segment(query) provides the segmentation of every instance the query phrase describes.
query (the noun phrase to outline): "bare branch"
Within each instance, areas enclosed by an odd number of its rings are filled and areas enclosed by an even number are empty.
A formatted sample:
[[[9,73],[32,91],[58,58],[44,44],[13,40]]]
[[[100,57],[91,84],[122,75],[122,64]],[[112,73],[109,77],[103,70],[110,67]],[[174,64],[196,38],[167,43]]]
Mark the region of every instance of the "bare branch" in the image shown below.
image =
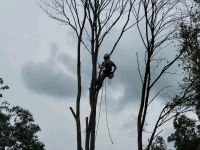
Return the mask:
[[[76,115],[72,107],[70,107],[70,110],[76,120]]]
[[[144,81],[143,81],[141,72],[139,63],[138,54],[139,53],[136,53],[137,61],[138,70],[139,74],[142,84],[144,84]]]
[[[173,86],[168,86],[161,88],[153,98],[149,101],[148,106],[152,103],[159,94],[167,88],[171,87]]]

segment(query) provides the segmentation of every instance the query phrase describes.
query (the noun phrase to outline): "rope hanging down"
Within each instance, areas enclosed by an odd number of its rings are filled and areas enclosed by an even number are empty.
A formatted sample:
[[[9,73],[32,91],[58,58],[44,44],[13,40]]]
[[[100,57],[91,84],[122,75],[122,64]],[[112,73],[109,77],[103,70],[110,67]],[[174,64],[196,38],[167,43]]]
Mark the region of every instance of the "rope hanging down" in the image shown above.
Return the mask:
[[[106,123],[109,136],[110,140],[112,144],[114,143],[112,139],[112,138],[109,126],[108,117],[107,105],[106,94],[106,79],[105,82],[105,87],[104,85],[105,89],[104,92],[105,90],[105,103],[106,117]],[[101,109],[103,98],[103,87],[102,90],[100,104],[99,108],[100,107],[99,109],[98,120],[97,124],[96,133],[95,139],[96,139],[98,131],[99,124],[100,120],[101,113]]]
[[[101,109],[103,96],[103,89],[102,87],[101,98],[99,106],[100,104],[99,108],[100,107],[99,109],[98,118],[96,131],[95,140],[96,140],[98,130],[100,118],[101,113]]]
[[[113,145],[113,140],[112,139],[110,130],[108,120],[107,106],[106,93],[106,79],[105,82],[105,102],[106,116],[106,122],[109,135],[110,140]]]

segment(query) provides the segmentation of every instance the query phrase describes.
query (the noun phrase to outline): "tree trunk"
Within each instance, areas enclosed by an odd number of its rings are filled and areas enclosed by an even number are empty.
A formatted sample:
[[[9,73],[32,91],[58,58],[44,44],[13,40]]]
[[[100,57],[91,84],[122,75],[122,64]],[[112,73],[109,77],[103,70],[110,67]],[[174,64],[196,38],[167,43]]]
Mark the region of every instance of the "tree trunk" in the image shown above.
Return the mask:
[[[81,90],[81,67],[80,52],[81,44],[81,40],[82,39],[78,38],[77,56],[77,69],[78,85],[78,90],[76,104],[76,119],[75,117],[76,121],[77,135],[77,150],[82,150],[82,146],[81,131],[80,116],[80,106]]]

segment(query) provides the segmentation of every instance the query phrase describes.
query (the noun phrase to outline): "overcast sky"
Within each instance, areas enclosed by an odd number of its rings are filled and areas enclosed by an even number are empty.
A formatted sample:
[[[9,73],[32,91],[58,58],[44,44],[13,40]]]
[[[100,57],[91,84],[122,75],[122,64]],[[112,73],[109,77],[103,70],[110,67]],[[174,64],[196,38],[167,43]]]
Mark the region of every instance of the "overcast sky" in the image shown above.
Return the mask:
[[[11,90],[4,92],[4,99],[14,105],[18,105],[30,110],[34,116],[36,123],[39,124],[42,130],[39,134],[39,138],[44,142],[47,150],[76,150],[75,121],[69,109],[70,106],[75,106],[76,88],[76,44],[74,40],[74,36],[70,33],[68,28],[47,17],[34,0],[0,0],[0,17],[1,21],[0,28],[0,75],[9,86]],[[112,59],[118,67],[114,78],[109,86],[107,86],[106,96],[109,122],[110,129],[114,144],[110,143],[105,120],[106,120],[104,102],[102,104],[102,111],[97,139],[96,150],[125,150],[136,149],[136,121],[141,84],[139,78],[136,61],[136,52],[139,52],[139,56],[142,58],[143,47],[140,39],[135,29],[132,29],[124,36],[112,57]],[[81,115],[83,124],[82,131],[84,136],[84,118],[89,115],[89,108],[88,91],[90,80],[90,72],[89,68],[91,64],[88,53],[85,49],[82,60],[83,68],[83,90],[81,106]],[[164,102],[162,94],[152,106],[149,111],[153,111],[147,121],[148,125],[152,127],[152,118],[157,116]],[[162,81],[155,90],[155,92],[162,87],[171,85],[176,86],[178,77],[169,76],[162,79]],[[114,34],[118,30],[114,29],[114,33],[110,35],[103,47],[102,46],[99,62],[101,62],[103,53],[108,52],[111,47],[110,43],[112,43]],[[171,127],[167,127],[163,134],[171,131]],[[106,93],[103,90],[103,95]]]

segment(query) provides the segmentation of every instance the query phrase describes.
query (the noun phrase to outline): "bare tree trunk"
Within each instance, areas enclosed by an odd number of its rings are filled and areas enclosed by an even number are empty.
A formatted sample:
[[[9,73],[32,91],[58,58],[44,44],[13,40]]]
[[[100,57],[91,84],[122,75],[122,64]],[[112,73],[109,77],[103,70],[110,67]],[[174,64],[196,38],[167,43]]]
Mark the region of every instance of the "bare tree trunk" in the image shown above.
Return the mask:
[[[173,60],[166,63],[161,69],[160,73],[157,75],[152,71],[154,66],[153,65],[153,61],[161,59],[161,58],[155,57],[157,53],[162,50],[161,46],[171,40],[176,30],[175,26],[178,20],[175,19],[175,13],[173,12],[175,7],[176,7],[180,0],[157,0],[159,1],[151,0],[140,0],[137,8],[134,6],[133,13],[137,21],[138,19],[137,26],[138,30],[145,49],[145,53],[144,60],[145,60],[144,67],[144,72],[143,76],[140,70],[139,63],[138,61],[138,72],[139,72],[142,84],[140,104],[137,120],[137,134],[138,150],[143,150],[144,144],[143,139],[144,129],[145,131],[144,125],[147,118],[147,111],[151,103],[157,95],[151,100],[149,96],[152,90],[152,89],[159,80],[164,73],[173,65],[180,56],[180,55],[176,56]],[[158,128],[161,124],[163,117],[161,114],[160,116],[151,135],[152,135],[147,145],[148,145],[146,150],[149,150],[153,140],[157,136],[156,132]],[[143,19],[140,23],[139,21],[142,17]],[[139,24],[143,21],[143,25]]]
[[[77,95],[76,108],[76,118],[77,134],[77,148],[78,146],[77,150],[81,150],[82,148],[81,130],[80,117],[80,107],[81,91],[81,62],[80,58],[81,58],[80,54],[81,44],[81,40],[79,37],[78,41],[77,56],[77,69],[78,85],[78,91]]]
[[[102,1],[100,2],[97,0],[93,1],[89,1],[90,4],[88,8],[88,18],[90,25],[91,36],[90,40],[92,59],[92,77],[90,87],[90,91],[89,95],[91,111],[90,112],[89,122],[87,127],[86,128],[86,144],[85,149],[88,150],[95,150],[95,144],[96,118],[96,111],[98,95],[99,91],[98,92],[96,88],[97,72],[97,64],[99,49],[105,37],[109,32],[115,25],[118,22],[125,10],[125,4],[122,3],[122,6],[119,7],[118,4],[120,4],[120,0],[116,3],[115,4],[115,0],[107,1]],[[126,27],[129,21],[129,19],[131,8],[129,11],[127,20],[123,28],[119,37],[114,45],[112,51],[110,52],[113,52],[117,44],[126,30],[127,29]],[[102,12],[101,7],[103,6],[106,5],[110,7],[110,11],[108,8],[108,12],[107,15],[111,15],[106,17],[104,21],[102,21],[101,14]],[[106,24],[111,20],[112,20],[112,15],[117,12],[118,7],[120,12],[117,18],[118,19],[113,20],[114,24],[113,22],[110,26]],[[107,29],[106,30],[103,28],[107,27]],[[130,7],[132,6],[130,2]],[[87,125],[87,120],[86,123]]]
[[[77,54],[77,84],[78,88],[77,92],[76,107],[76,114],[74,116],[76,122],[77,138],[77,150],[81,150],[83,149],[82,146],[82,141],[81,130],[80,113],[80,104],[82,88],[81,85],[81,53],[80,55],[81,49],[82,38],[83,30],[85,25],[86,17],[86,9],[87,3],[85,3],[84,8],[85,6],[84,12],[84,16],[83,21],[80,27],[80,31],[78,37]],[[69,109],[73,112],[73,109],[71,108]],[[71,113],[73,114],[75,113]]]
[[[78,86],[76,104],[76,115],[74,112],[71,106],[70,109],[75,119],[76,123],[77,139],[77,150],[82,150],[82,144],[81,131],[80,114],[80,107],[81,93],[82,89],[81,88],[81,57],[80,53],[81,47],[81,41],[83,28],[82,27],[80,34],[78,38],[77,55],[77,82]],[[85,23],[85,18],[84,21]]]
[[[140,107],[138,115],[137,127],[138,133],[138,150],[142,150],[143,149],[142,136],[143,129],[142,120],[144,108],[145,101],[143,100],[145,100],[146,88],[147,80],[149,73],[148,74],[149,70],[147,66],[146,68],[146,72],[145,73],[144,80],[142,88],[141,100]]]
[[[81,60],[80,62],[81,54],[80,56],[81,44],[88,50],[91,55],[92,64],[91,68],[92,72],[89,95],[90,109],[89,119],[87,116],[86,121],[85,150],[95,150],[95,142],[96,118],[96,114],[97,100],[99,91],[96,90],[97,70],[97,65],[98,55],[100,48],[106,37],[117,24],[122,17],[125,22],[122,26],[122,28],[119,35],[111,48],[111,54],[113,53],[116,47],[125,31],[126,31],[134,25],[128,26],[129,21],[132,8],[134,0],[79,0],[52,0],[52,4],[41,2],[47,7],[41,7],[50,17],[64,24],[69,26],[74,32],[78,38],[77,49],[77,82],[78,86],[76,104],[76,114],[71,106],[70,109],[74,117],[76,122],[77,138],[77,150],[82,150],[81,132],[80,113],[81,86]],[[87,23],[88,27],[85,27],[86,21]],[[83,37],[83,32],[86,37]],[[48,12],[50,8],[51,12]]]

